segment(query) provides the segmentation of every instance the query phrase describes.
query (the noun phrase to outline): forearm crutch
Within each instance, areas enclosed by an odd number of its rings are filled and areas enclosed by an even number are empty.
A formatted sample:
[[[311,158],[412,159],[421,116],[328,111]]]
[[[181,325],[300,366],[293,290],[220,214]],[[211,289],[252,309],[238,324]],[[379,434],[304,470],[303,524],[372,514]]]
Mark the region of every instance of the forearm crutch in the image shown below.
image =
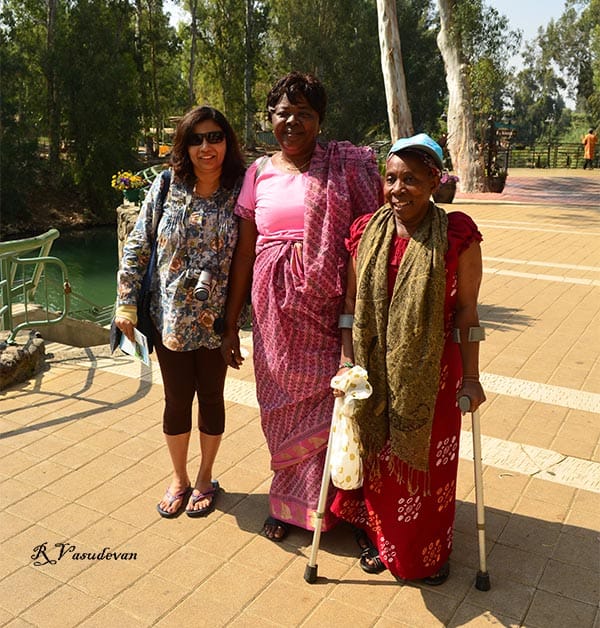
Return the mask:
[[[328,492],[331,474],[330,467],[331,444],[332,440],[333,430],[330,429],[323,472],[322,480],[317,508],[315,515],[315,525],[310,555],[308,563],[305,569],[304,578],[306,582],[311,584],[317,581],[317,576],[318,566],[316,562],[320,540],[322,524],[325,513]],[[336,397],[334,404],[334,415],[338,407],[343,403],[341,397]]]
[[[485,525],[482,467],[480,421],[479,411],[478,409],[471,413],[472,424],[473,452],[476,505],[476,522],[478,534],[479,560],[479,570],[476,577],[475,587],[479,590],[484,591],[488,591],[491,586],[486,564]],[[461,396],[459,400],[459,408],[464,413],[468,412],[470,407],[471,402],[469,396]]]

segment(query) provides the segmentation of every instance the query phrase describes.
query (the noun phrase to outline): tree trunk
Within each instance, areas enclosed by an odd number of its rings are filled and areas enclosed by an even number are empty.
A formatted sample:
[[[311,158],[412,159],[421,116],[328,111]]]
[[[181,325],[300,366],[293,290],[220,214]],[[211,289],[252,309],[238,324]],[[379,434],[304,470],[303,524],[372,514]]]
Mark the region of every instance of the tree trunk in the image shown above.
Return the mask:
[[[151,134],[149,120],[150,119],[149,110],[145,65],[145,61],[143,51],[143,28],[142,23],[143,9],[141,0],[136,0],[135,5],[135,61],[138,72],[140,78],[139,89],[142,112],[142,117],[143,131],[146,154],[148,156],[153,155],[154,143]]]
[[[190,36],[190,54],[188,78],[188,103],[190,109],[196,104],[196,97],[194,84],[195,80],[196,57],[197,51],[198,27],[198,0],[189,0],[189,10],[191,15]]]
[[[254,105],[252,95],[252,87],[254,75],[253,33],[253,28],[254,18],[253,14],[254,8],[254,0],[246,0],[245,31],[245,60],[244,83],[245,124],[245,146],[247,150],[254,150],[255,146],[254,121]]]
[[[52,170],[56,169],[59,164],[60,138],[60,113],[56,83],[56,73],[54,60],[55,52],[56,19],[57,7],[57,0],[48,0],[47,21],[47,52],[45,66],[45,74],[47,85],[47,105],[49,144],[49,160]]]
[[[155,138],[155,148],[153,156],[157,157],[160,155],[161,135],[164,126],[161,113],[158,84],[158,73],[157,50],[155,14],[153,2],[147,2],[148,8],[148,31],[150,35],[149,46],[150,44],[150,68],[151,90],[153,110],[152,117],[154,122]]]
[[[445,65],[446,79],[449,94],[448,115],[448,146],[454,169],[458,172],[461,190],[465,192],[484,192],[483,169],[475,137],[474,121],[471,103],[471,92],[467,74],[467,67],[462,50],[459,30],[454,21],[453,9],[457,0],[438,0],[441,26],[437,41]]]
[[[390,134],[392,142],[400,137],[411,136],[413,132],[412,117],[407,98],[405,77],[402,59],[401,45],[396,8],[396,0],[377,0],[378,26],[382,70],[385,88]]]

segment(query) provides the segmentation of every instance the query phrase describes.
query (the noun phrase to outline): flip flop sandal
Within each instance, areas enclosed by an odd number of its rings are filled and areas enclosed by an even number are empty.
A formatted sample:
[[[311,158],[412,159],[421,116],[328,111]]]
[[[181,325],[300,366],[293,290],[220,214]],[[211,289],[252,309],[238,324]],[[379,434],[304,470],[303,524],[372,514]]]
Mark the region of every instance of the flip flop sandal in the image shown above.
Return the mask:
[[[446,562],[435,575],[428,577],[422,579],[422,582],[431,586],[438,586],[443,584],[447,580],[449,576],[450,570],[449,562]]]
[[[287,536],[290,530],[289,525],[271,516],[269,516],[265,521],[261,532],[265,537],[274,542],[278,543],[283,541]],[[273,533],[271,536],[267,534],[267,527],[269,526],[273,528]],[[277,530],[281,530],[279,534],[276,534]]]
[[[195,518],[204,517],[213,512],[216,505],[216,497],[220,489],[218,481],[212,481],[212,488],[204,492],[195,493],[196,489],[192,490],[191,501],[191,507],[195,506],[199,501],[210,498],[210,501],[208,505],[198,509],[190,508],[189,503],[185,510],[188,517]]]
[[[171,518],[175,517],[185,508],[188,497],[191,490],[191,486],[188,486],[174,495],[170,491],[170,487],[168,487],[162,500],[168,501],[168,505],[170,508],[175,501],[182,500],[180,505],[175,511],[169,511],[161,508],[160,501],[156,507],[159,514],[165,518]]]

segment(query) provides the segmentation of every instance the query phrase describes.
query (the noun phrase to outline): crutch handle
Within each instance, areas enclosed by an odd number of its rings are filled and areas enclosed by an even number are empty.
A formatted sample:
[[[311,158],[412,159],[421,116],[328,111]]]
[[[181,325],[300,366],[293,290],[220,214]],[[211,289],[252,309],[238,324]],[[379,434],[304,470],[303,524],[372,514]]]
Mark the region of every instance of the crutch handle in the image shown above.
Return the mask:
[[[461,412],[465,413],[469,411],[471,404],[471,398],[466,395],[464,395],[459,398],[458,403]]]

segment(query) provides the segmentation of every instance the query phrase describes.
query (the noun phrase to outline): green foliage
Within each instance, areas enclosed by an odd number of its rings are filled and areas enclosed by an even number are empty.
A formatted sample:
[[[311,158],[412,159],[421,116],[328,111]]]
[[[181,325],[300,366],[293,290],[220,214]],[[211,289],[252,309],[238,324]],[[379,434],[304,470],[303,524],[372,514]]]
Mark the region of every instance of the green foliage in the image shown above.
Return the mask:
[[[524,55],[525,68],[518,76],[515,83],[514,110],[518,128],[517,141],[521,143],[531,143],[537,140],[547,141],[549,134],[557,138],[577,138],[591,126],[597,126],[600,120],[600,0],[567,0],[564,12],[557,21],[551,20],[545,29],[541,29],[535,40],[528,46]],[[576,110],[583,115],[584,122],[579,115],[574,121],[565,108],[564,95],[569,95],[576,101]]]
[[[138,100],[136,86],[136,71],[132,46],[133,34],[130,24],[131,12],[129,6],[122,2],[99,2],[92,0],[80,0],[71,12],[67,31],[61,47],[60,71],[62,91],[64,95],[64,110],[67,121],[65,136],[72,149],[70,165],[73,180],[92,210],[98,214],[107,213],[114,205],[115,196],[110,189],[111,176],[117,167],[129,167],[133,162],[132,150],[136,143],[137,132]]]
[[[500,119],[510,103],[511,69],[508,61],[519,49],[521,41],[521,32],[509,30],[509,19],[492,7],[486,6],[483,0],[458,0],[456,4],[457,17],[456,22],[459,26],[463,50],[468,63],[468,73],[471,90],[475,127],[480,138],[485,137],[489,117]]]
[[[363,0],[273,0],[272,5],[273,27],[270,34],[270,40],[275,53],[268,83],[258,102],[264,103],[268,89],[277,77],[293,69],[316,74],[327,89],[328,103],[323,129],[326,136],[355,141],[363,140],[367,134],[387,133],[387,121],[384,90],[379,57],[379,46],[377,36],[377,16],[374,3]]]
[[[82,207],[91,207],[97,216],[111,217],[119,196],[110,187],[110,175],[120,169],[140,169],[135,151],[139,138],[151,136],[157,149],[162,129],[190,107],[190,94],[194,91],[197,103],[210,103],[222,109],[242,138],[248,104],[259,127],[265,123],[264,99],[274,80],[292,69],[313,72],[324,82],[329,98],[324,135],[361,143],[389,140],[385,94],[381,70],[376,6],[374,0],[172,0],[181,8],[198,7],[198,39],[194,62],[193,90],[187,91],[191,57],[189,24],[181,23],[177,33],[169,21],[164,0],[3,0],[0,16],[0,60],[2,72],[2,99],[0,103],[0,196],[4,220],[22,215],[29,182],[35,179],[78,191]],[[511,103],[520,143],[567,134],[572,122],[564,103],[565,89],[577,95],[578,113],[572,128],[600,123],[600,0],[567,0],[563,16],[548,26],[525,52],[525,69],[513,81],[508,60],[520,44],[520,33],[509,30],[507,19],[481,0],[456,0],[461,41],[466,54],[475,115],[480,136],[484,136],[489,115],[499,119]],[[447,91],[442,60],[436,44],[437,22],[434,0],[396,0],[408,94],[415,130],[437,135],[444,130],[441,126]],[[40,137],[50,138],[50,146],[63,146],[63,153],[38,149]],[[245,93],[245,80],[250,81],[252,94]],[[247,23],[248,4],[253,18]]]
[[[26,29],[22,29],[18,13],[12,10],[18,8],[10,5],[5,5],[2,17],[5,28],[0,30],[0,63],[2,87],[0,102],[0,238],[3,231],[3,225],[27,218],[25,199],[32,186],[37,158],[37,131],[35,127],[36,117],[36,100],[23,88],[27,83],[29,63],[29,45],[16,46],[16,33],[25,34]]]

